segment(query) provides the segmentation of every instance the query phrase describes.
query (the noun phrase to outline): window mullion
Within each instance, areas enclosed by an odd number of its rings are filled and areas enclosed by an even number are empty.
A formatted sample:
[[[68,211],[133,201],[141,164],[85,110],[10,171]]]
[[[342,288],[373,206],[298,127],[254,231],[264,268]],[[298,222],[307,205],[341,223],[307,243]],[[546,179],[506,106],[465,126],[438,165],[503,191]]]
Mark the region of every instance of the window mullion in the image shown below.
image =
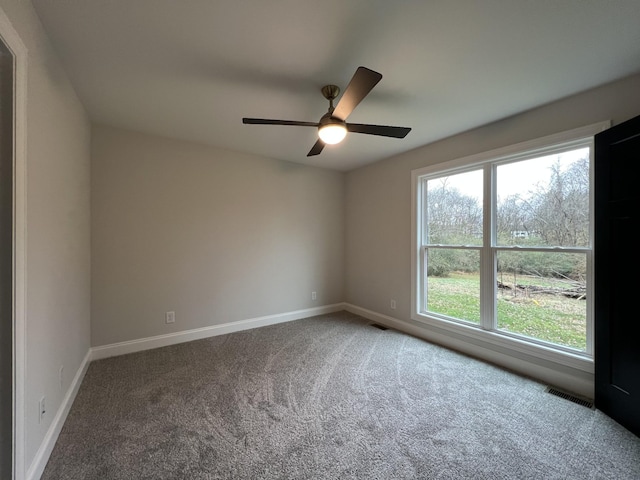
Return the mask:
[[[427,248],[424,244],[420,250],[420,280],[419,278],[420,286],[419,311],[423,313],[425,312],[427,307],[426,303],[427,281]]]
[[[496,255],[493,247],[495,244],[495,209],[494,207],[496,195],[495,182],[495,170],[492,164],[485,164],[483,170],[483,244],[480,257],[480,268],[481,320],[480,324],[483,329],[488,330],[494,330],[496,327],[495,314],[495,291],[496,287],[495,272],[495,262]]]

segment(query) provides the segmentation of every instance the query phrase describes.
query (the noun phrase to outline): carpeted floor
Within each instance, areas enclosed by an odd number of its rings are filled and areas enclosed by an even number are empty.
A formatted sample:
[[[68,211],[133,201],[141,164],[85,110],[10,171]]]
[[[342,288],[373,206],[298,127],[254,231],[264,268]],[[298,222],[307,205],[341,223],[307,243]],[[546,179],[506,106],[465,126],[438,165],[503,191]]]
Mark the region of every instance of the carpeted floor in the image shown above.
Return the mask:
[[[599,412],[544,392],[546,386],[396,331],[376,329],[361,317],[341,312],[93,362],[89,368],[42,478],[49,479],[434,479],[640,479],[640,439]]]

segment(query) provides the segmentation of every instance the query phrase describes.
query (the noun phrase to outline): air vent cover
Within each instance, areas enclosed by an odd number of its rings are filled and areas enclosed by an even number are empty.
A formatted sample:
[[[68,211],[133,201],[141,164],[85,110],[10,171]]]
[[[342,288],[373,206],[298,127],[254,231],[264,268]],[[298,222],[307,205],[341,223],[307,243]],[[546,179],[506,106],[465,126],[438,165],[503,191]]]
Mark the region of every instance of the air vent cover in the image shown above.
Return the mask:
[[[375,323],[371,323],[370,326],[372,326],[378,329],[382,330],[386,330],[389,328],[385,326]]]
[[[567,392],[564,392],[560,390],[556,389],[552,387],[547,387],[546,392],[580,405],[594,410],[594,403],[586,399],[575,396]]]

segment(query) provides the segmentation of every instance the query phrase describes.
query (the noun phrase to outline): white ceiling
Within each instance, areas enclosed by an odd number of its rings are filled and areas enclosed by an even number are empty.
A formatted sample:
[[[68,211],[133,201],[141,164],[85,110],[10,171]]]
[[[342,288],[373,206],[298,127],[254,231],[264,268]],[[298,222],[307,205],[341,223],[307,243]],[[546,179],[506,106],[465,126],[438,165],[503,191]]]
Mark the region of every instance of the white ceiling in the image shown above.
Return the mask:
[[[94,122],[203,143],[237,151],[346,171],[640,71],[640,0],[444,0],[440,1],[332,0],[32,0],[35,7],[81,99]],[[329,106],[319,89],[330,82],[344,89],[359,65],[381,72],[383,79],[348,118],[350,122],[413,127],[405,140],[350,133],[342,144],[326,147],[318,157],[305,157],[316,140],[316,129],[307,127],[242,125],[242,116],[318,122]]]

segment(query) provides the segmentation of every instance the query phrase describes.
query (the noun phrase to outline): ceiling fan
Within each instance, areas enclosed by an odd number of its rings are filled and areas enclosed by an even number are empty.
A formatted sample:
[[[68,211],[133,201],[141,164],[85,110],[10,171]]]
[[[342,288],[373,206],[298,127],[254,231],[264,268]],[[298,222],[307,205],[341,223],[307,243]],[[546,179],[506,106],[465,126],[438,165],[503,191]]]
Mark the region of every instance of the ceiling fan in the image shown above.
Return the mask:
[[[324,97],[329,101],[330,105],[327,113],[323,115],[319,122],[310,122],[253,118],[243,118],[243,124],[276,125],[317,127],[319,138],[306,156],[312,156],[320,154],[326,144],[336,144],[343,140],[348,132],[397,138],[403,138],[410,132],[412,128],[404,127],[350,123],[345,121],[355,108],[370,92],[383,76],[379,73],[361,66],[356,71],[339,101],[334,108],[333,103],[340,93],[340,88],[335,85],[326,85],[321,90]]]

